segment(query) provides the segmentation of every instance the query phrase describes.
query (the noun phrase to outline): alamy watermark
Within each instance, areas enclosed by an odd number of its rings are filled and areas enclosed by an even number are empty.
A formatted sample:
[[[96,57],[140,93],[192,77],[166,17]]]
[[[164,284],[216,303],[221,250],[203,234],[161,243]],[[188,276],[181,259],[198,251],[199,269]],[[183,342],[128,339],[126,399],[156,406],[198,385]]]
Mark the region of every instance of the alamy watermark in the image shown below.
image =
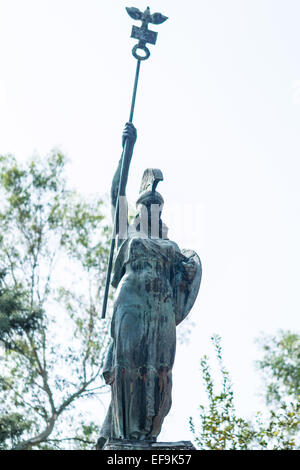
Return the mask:
[[[189,243],[198,242],[203,235],[204,219],[204,211],[202,205],[192,204],[187,204],[169,205],[167,210],[163,212],[163,204],[139,204],[135,215],[129,225],[128,218],[128,204],[125,196],[121,196],[119,200],[119,209],[115,226],[115,230],[114,237],[118,236],[119,239],[126,239],[136,236],[154,239],[169,239],[169,226],[173,235],[183,243]],[[165,223],[165,216],[166,214],[167,223]]]

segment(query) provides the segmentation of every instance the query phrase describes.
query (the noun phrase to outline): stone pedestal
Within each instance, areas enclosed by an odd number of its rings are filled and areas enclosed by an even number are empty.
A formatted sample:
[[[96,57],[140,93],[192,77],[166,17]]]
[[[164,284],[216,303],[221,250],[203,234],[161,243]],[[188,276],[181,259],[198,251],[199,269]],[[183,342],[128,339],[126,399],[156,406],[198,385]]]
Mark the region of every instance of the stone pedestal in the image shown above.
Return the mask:
[[[109,439],[104,446],[103,450],[109,451],[113,450],[122,451],[147,450],[159,452],[161,449],[162,451],[169,450],[183,450],[185,451],[196,450],[192,443],[190,441],[168,442],[142,441],[136,440]]]

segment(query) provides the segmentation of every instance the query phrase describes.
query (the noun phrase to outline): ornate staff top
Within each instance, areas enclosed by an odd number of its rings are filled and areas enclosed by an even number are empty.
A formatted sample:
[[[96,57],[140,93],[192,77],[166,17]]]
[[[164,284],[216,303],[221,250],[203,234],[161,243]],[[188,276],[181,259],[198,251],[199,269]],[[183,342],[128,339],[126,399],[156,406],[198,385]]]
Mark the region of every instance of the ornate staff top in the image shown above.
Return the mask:
[[[160,24],[166,21],[169,18],[159,13],[155,13],[151,14],[149,6],[143,13],[138,8],[132,7],[126,7],[127,12],[132,19],[142,21],[142,25],[140,28],[133,25],[132,30],[131,37],[139,40],[138,44],[134,46],[132,52],[134,57],[138,60],[146,60],[150,57],[150,52],[146,45],[147,43],[155,45],[156,43],[158,33],[148,29],[149,23],[156,24]],[[140,49],[144,51],[145,55],[141,55],[136,52]]]

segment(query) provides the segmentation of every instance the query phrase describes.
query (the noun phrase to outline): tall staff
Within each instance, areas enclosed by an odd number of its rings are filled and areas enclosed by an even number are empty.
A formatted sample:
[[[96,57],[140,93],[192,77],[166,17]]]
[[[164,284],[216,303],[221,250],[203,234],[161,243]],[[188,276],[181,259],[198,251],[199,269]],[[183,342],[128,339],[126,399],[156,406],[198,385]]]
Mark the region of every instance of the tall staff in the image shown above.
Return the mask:
[[[136,97],[140,70],[141,61],[146,60],[150,57],[150,52],[146,45],[147,43],[155,45],[156,43],[158,33],[150,30],[148,28],[149,23],[156,24],[160,24],[167,20],[167,17],[159,13],[151,14],[149,7],[143,12],[136,8],[132,7],[126,9],[131,18],[142,21],[142,24],[140,28],[135,26],[132,27],[131,37],[140,40],[133,48],[132,53],[137,62],[130,113],[129,118],[129,122],[132,123],[133,119]],[[119,207],[120,191],[123,185],[124,179],[124,162],[127,149],[127,142],[125,142],[121,159],[121,165],[120,180],[118,190],[114,220],[114,225],[113,236],[111,242],[107,272],[102,312],[102,319],[104,319],[106,315],[107,304],[111,277],[116,239],[118,228],[117,220],[119,211]]]

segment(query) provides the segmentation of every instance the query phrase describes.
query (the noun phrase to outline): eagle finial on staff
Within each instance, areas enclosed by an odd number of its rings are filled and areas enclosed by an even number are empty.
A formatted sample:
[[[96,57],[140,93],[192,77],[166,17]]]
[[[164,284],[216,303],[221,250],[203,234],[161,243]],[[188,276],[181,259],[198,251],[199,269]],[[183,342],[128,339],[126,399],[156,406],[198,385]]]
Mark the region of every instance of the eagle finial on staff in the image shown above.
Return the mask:
[[[132,7],[126,7],[126,9],[130,17],[135,20],[139,20],[144,21],[148,24],[148,23],[157,24],[161,24],[167,20],[169,18],[159,13],[155,13],[151,14],[150,12],[150,8],[148,6],[147,9],[143,12],[141,12],[138,8]]]

